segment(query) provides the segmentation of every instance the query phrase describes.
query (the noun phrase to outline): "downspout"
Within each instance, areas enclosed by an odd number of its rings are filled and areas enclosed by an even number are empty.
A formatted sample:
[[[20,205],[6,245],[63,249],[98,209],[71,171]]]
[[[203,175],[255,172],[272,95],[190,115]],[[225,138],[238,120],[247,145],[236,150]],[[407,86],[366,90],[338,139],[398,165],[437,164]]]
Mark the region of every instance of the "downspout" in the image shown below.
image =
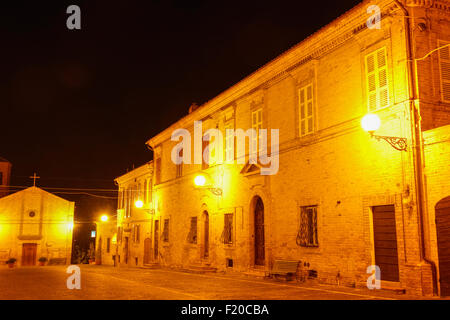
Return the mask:
[[[415,88],[418,87],[418,82],[417,69],[414,71],[414,61],[412,57],[411,32],[409,19],[411,18],[408,11],[398,0],[393,0],[402,11],[404,15],[405,33],[405,38],[407,54],[407,60],[408,66],[407,70],[408,78],[408,90],[409,96],[410,114],[412,122],[413,140],[413,152],[414,158],[417,207],[419,216],[420,234],[419,240],[420,244],[420,259],[431,266],[432,272],[433,290],[433,294],[437,295],[437,287],[436,266],[434,262],[428,257],[425,242],[425,234],[424,227],[425,223],[424,208],[425,208],[424,197],[423,160],[422,162],[423,154],[422,146],[421,119],[420,112],[415,104],[416,98]],[[413,75],[415,75],[417,84],[416,82],[415,84]]]

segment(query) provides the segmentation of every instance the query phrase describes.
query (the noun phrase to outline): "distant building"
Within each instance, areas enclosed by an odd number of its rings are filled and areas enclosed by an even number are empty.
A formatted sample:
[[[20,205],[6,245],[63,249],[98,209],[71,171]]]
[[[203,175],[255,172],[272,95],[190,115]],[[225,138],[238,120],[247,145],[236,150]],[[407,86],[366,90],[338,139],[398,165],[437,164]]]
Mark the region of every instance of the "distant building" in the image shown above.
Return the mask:
[[[117,254],[117,219],[113,219],[105,222],[101,221],[96,223],[97,228],[96,229],[95,260],[97,264],[111,265],[115,265],[115,261]]]
[[[119,187],[119,195],[117,215],[117,237],[118,255],[117,259],[119,266],[142,266],[150,264],[155,261],[159,261],[160,246],[165,244],[160,244],[161,228],[159,218],[154,216],[152,189],[153,179],[153,163],[149,162],[115,179]]]
[[[9,195],[0,199],[0,260],[4,261],[10,258],[16,258],[19,266],[31,266],[36,265],[39,258],[44,257],[48,258],[50,264],[54,263],[63,264],[70,263],[72,244],[72,235],[74,220],[74,203],[61,198],[36,187],[32,187]]]
[[[10,183],[11,170],[12,164],[7,160],[1,157],[0,158],[0,198],[5,196],[8,195],[9,191],[9,187],[8,187]]]

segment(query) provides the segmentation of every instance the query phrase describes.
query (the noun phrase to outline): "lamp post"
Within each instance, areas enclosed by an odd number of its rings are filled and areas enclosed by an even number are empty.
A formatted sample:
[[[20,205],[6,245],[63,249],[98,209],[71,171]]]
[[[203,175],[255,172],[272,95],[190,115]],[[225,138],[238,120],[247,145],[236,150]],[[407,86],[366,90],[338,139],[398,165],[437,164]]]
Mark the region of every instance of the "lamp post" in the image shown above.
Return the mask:
[[[223,192],[224,191],[220,188],[212,186],[212,184],[207,184],[207,180],[211,181],[210,177],[208,180],[207,177],[203,174],[199,174],[201,175],[197,175],[194,180],[194,185],[198,188],[202,189],[206,189],[212,193],[217,196],[222,196]]]
[[[371,135],[372,138],[379,140],[383,140],[387,142],[395,149],[401,151],[407,151],[407,140],[406,138],[391,136],[387,136],[375,135],[374,132],[380,128],[381,124],[381,120],[377,115],[373,114],[368,114],[362,118],[361,123],[362,128]]]

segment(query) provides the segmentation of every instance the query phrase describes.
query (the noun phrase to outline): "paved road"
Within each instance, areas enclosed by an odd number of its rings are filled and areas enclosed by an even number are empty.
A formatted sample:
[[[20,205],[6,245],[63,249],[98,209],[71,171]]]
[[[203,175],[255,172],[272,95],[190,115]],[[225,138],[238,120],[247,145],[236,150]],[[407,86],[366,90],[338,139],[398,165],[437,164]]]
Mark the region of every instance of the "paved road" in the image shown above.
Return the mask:
[[[0,299],[54,299],[61,300],[84,299],[88,300],[97,299],[170,300],[229,300],[233,299],[252,300],[296,300],[327,299],[353,300],[357,299],[399,299],[412,298],[383,291],[374,291],[318,285],[300,285],[270,280],[261,280],[240,276],[232,276],[220,274],[194,274],[162,269],[133,269],[91,265],[81,265],[81,290],[71,290],[67,289],[66,281],[68,277],[65,266],[27,267],[9,269],[5,267],[0,267]]]

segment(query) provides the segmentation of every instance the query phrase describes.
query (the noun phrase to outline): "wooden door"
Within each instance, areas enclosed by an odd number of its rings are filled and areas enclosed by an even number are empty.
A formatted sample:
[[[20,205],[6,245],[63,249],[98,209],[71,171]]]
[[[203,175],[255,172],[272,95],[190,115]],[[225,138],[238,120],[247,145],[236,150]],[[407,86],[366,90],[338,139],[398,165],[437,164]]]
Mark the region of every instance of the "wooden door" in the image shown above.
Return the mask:
[[[254,215],[254,233],[255,239],[254,243],[255,247],[255,265],[265,265],[265,247],[264,224],[264,206],[260,197],[256,201]]]
[[[394,205],[387,205],[385,206],[377,206],[373,207],[373,224],[374,240],[375,260],[375,264],[380,267],[381,275],[381,280],[399,282],[399,272],[398,259],[396,230],[395,209]]]
[[[124,254],[124,260],[125,264],[128,264],[129,252],[129,238],[127,237],[125,237]]]
[[[440,292],[441,296],[450,296],[450,197],[444,198],[437,204],[435,209],[436,219],[437,244],[438,246],[439,272],[440,284]]]
[[[36,260],[37,244],[25,243],[23,244],[22,255],[22,266],[33,266],[36,264]]]
[[[206,259],[209,257],[209,215],[207,211],[205,211],[204,214],[204,247],[203,258]]]
[[[150,238],[146,238],[144,241],[144,264],[148,264],[150,263],[151,249],[151,240]]]
[[[158,249],[159,241],[158,243],[159,237],[159,220],[155,220],[154,233],[154,259],[157,260],[158,260],[159,252],[159,247]]]

